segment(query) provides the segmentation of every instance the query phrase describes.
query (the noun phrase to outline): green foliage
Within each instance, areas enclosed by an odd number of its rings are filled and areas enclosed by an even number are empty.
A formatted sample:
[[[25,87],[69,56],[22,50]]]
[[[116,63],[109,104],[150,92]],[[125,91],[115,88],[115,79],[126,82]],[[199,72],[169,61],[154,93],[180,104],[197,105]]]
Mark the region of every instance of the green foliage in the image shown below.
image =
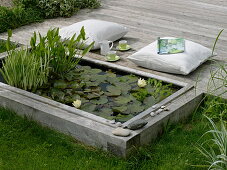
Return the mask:
[[[6,45],[6,41],[2,40],[0,40],[0,53],[8,51],[7,50]],[[12,49],[15,49],[16,48],[16,44],[12,43],[10,43],[10,48],[9,46],[10,50]]]
[[[26,8],[26,9],[22,6],[18,6],[11,9],[9,8],[0,6],[0,33],[3,32],[7,31],[9,29],[14,29],[20,26],[28,24],[34,22],[38,22],[43,20],[43,19],[40,12],[31,8]]]
[[[0,71],[4,78],[7,83],[12,86],[20,88],[26,90],[36,90],[37,87],[41,86],[46,83],[47,83],[48,79],[49,70],[48,67],[48,59],[47,57],[45,61],[31,53],[30,54],[28,50],[11,51],[8,56],[3,63],[3,67],[0,70]]]
[[[75,6],[80,9],[86,8],[90,8],[94,9],[95,8],[99,8],[101,5],[99,0],[76,0],[75,2]]]
[[[63,41],[60,38],[59,33],[59,29],[54,29],[48,31],[46,36],[42,37],[39,33],[39,43],[37,43],[37,36],[36,32],[30,41],[31,49],[21,50],[16,50],[8,51],[8,56],[3,63],[3,68],[0,70],[6,82],[11,85],[26,90],[30,90],[35,91],[39,87],[47,83],[49,78],[55,78],[56,76],[63,75],[68,72],[72,69],[76,67],[81,58],[92,48],[94,43],[92,43],[87,47],[83,50],[76,49],[84,47],[85,33],[83,28],[82,28],[79,35],[75,38],[75,34],[71,39]],[[7,50],[9,50],[11,32],[10,30],[8,33],[8,39],[6,43]]]
[[[147,90],[148,89],[143,88],[139,88],[141,89],[138,89],[138,91],[131,94],[136,98],[136,99],[142,102],[145,100],[145,99],[149,94]]]
[[[211,135],[211,137],[203,142],[198,147],[198,149],[206,159],[206,161],[209,165],[208,164],[209,168],[207,169],[211,169],[226,170],[227,168],[227,128],[226,123],[225,123],[222,121],[220,121],[220,128],[209,118],[207,117],[211,125],[211,130],[207,131],[203,136],[207,135]]]
[[[227,102],[226,100],[219,97],[209,96],[207,96],[204,100],[204,105],[200,107],[203,111],[203,115],[204,114],[210,118],[215,121],[219,121],[221,119],[226,122],[227,122]]]
[[[207,129],[206,125],[208,121],[201,121],[200,113],[194,122],[189,121],[185,124],[172,125],[168,132],[154,142],[145,147],[137,148],[135,152],[125,160],[110,154],[84,145],[68,136],[62,134],[48,128],[43,127],[35,122],[23,118],[7,110],[0,108],[0,169],[79,169],[128,170],[166,170],[170,169],[177,170],[189,170],[202,169],[192,166],[199,164],[204,161],[203,157],[194,146],[196,142]],[[111,111],[107,110],[108,114]]]
[[[13,29],[17,27],[18,25],[18,24],[15,18],[16,18],[16,17],[13,11],[10,9],[6,7],[0,6],[0,33],[3,32],[4,32],[8,29]]]
[[[49,66],[51,70],[51,74],[55,77],[61,75],[63,75],[71,70],[76,67],[76,66],[80,60],[86,53],[90,51],[94,44],[94,42],[89,45],[90,46],[84,47],[85,35],[84,27],[82,27],[82,28],[79,35],[75,35],[70,38],[70,39],[63,41],[60,36],[59,33],[59,29],[53,29],[48,31],[46,36],[42,37],[39,33],[39,43],[36,42],[37,38],[37,34],[35,32],[30,42],[32,53],[36,54],[35,55],[40,57],[47,56],[50,58]],[[85,49],[83,50],[79,50],[83,48]]]
[[[14,0],[14,2],[15,6],[13,8],[9,8],[1,6],[0,7],[0,33],[7,31],[8,29],[12,29],[35,22],[40,22],[44,20],[45,18],[66,17],[70,17],[80,9],[85,8],[97,8],[100,6],[100,2],[97,0]]]

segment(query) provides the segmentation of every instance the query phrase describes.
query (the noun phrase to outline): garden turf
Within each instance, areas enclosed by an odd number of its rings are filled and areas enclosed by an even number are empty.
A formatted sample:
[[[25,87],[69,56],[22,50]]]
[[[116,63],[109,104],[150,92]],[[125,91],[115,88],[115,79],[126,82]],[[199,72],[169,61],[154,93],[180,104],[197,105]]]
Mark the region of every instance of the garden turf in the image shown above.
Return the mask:
[[[188,120],[189,123],[184,123],[176,125],[172,125],[166,126],[164,134],[158,139],[148,146],[139,148],[130,158],[124,159],[115,157],[109,153],[83,145],[70,137],[59,133],[53,130],[41,126],[37,123],[26,118],[19,117],[14,113],[6,109],[0,108],[0,169],[83,169],[131,169],[146,169],[164,170],[177,169],[181,170],[186,169],[200,169],[194,165],[204,164],[204,160],[202,156],[195,147],[202,134],[208,130],[207,120],[202,119],[201,112],[197,112],[192,119]]]

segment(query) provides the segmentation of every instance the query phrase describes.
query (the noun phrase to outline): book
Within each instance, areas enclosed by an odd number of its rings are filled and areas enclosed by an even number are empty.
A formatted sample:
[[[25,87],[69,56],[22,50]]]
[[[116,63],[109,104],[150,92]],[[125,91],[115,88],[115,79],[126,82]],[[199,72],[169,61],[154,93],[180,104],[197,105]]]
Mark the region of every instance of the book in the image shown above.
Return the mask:
[[[185,40],[182,38],[176,38],[166,39],[158,38],[157,42],[158,44],[157,43],[158,50],[158,54],[172,54],[181,53],[185,51]]]

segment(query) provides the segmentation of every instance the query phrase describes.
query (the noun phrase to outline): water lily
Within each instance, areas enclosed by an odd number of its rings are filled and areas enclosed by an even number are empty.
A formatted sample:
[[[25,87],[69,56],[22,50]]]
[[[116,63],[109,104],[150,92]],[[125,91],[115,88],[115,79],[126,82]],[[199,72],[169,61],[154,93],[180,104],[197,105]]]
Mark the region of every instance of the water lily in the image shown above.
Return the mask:
[[[146,80],[140,78],[139,80],[138,78],[138,83],[136,84],[140,87],[145,87],[147,85]]]
[[[81,104],[81,100],[75,100],[77,101],[73,101],[72,105],[76,108],[80,108]]]

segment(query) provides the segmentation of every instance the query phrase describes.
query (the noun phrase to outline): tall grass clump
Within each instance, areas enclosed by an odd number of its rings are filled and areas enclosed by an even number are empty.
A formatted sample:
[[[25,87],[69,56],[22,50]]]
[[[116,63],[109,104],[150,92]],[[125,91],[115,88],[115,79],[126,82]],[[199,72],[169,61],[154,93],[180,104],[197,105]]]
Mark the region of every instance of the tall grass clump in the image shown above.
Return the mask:
[[[206,140],[200,144],[197,148],[206,159],[208,169],[212,169],[225,170],[227,169],[227,128],[226,130],[227,122],[227,100],[220,98],[227,93],[227,65],[225,62],[221,63],[214,60],[212,61],[215,62],[215,69],[211,69],[211,77],[208,83],[207,91],[209,94],[204,98],[205,104],[204,108],[203,108],[205,116],[209,121],[211,125],[210,130],[205,133],[202,138],[210,134],[210,139]],[[221,30],[218,35],[215,41],[213,46],[212,55],[213,55],[219,38],[223,30]]]
[[[221,96],[227,93],[227,63],[225,62],[218,62],[214,60],[213,61],[215,64],[215,70],[211,70],[211,77],[208,83],[208,93],[218,93],[218,89],[219,91],[221,88],[221,92],[217,95]],[[213,47],[212,54],[213,56],[219,38],[224,30],[221,30],[216,38]]]
[[[41,86],[46,83],[47,83],[48,79],[49,71],[48,64],[49,60],[47,57],[49,56],[45,56],[45,61],[42,59],[29,52],[28,49],[22,49],[24,50],[13,51],[10,53],[3,63],[3,67],[0,70],[0,71],[3,76],[3,77],[8,84],[12,86],[31,91],[31,90],[35,90],[38,88],[37,87]]]
[[[198,150],[203,154],[206,159],[206,162],[209,164],[208,169],[212,169],[225,170],[227,169],[227,132],[226,123],[224,123],[221,119],[219,128],[211,119],[207,117],[211,125],[211,130],[207,131],[202,137],[203,137],[206,135],[211,135],[211,137],[209,140],[205,140],[200,146],[199,144]]]

